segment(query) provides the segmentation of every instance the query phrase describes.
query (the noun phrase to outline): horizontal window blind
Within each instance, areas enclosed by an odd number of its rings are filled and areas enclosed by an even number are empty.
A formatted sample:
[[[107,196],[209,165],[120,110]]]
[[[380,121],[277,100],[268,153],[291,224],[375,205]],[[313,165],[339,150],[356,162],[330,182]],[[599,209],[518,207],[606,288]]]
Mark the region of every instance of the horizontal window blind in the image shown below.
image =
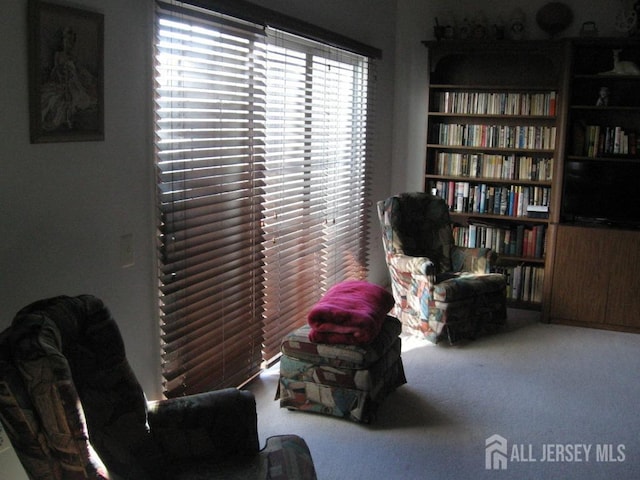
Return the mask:
[[[367,116],[362,113],[367,111],[367,60],[363,57],[294,36],[271,30],[268,34],[267,61],[267,112],[265,206],[265,293],[266,313],[264,351],[265,359],[271,359],[278,355],[280,342],[284,334],[305,323],[307,313],[328,287],[342,279],[366,277],[367,225],[365,204]]]
[[[160,8],[157,15],[155,66],[155,121],[159,211],[159,276],[164,392],[171,397],[242,384],[278,355],[282,336],[306,322],[306,313],[330,285],[348,278],[365,278],[367,270],[367,161],[371,127],[368,105],[371,99],[369,59],[274,30],[267,32],[231,19]]]
[[[179,15],[159,14],[156,47],[156,136],[160,215],[160,278],[164,390],[169,397],[237,384],[259,371],[262,360],[262,265],[260,219],[262,206],[255,192],[263,181],[265,52],[263,38],[248,32]]]

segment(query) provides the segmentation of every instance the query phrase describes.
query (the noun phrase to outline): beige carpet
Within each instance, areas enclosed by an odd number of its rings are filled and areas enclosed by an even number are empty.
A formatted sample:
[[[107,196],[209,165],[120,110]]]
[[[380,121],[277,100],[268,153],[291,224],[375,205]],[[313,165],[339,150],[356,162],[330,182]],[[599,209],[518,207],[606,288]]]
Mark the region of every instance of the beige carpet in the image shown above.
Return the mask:
[[[368,426],[330,417],[281,409],[274,399],[279,366],[274,366],[248,387],[256,394],[261,445],[270,434],[295,433],[301,435],[309,444],[320,480],[465,479],[638,479],[640,470],[640,383],[640,335],[539,323],[535,312],[510,310],[508,327],[504,332],[459,346],[434,345],[411,338],[403,338],[403,359],[408,382],[385,400],[374,424]],[[487,456],[486,441],[495,434],[493,439]]]

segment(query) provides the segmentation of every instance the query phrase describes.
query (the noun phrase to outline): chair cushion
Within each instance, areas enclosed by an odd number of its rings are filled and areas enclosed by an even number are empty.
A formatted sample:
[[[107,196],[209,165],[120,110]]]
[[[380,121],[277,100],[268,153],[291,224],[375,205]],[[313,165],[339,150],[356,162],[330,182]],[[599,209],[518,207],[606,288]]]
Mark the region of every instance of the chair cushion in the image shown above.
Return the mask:
[[[84,478],[102,480],[109,478],[106,468],[89,443],[84,416],[72,378],[68,363],[59,350],[60,334],[57,327],[37,316],[21,323],[22,330],[8,329],[2,361],[0,363],[0,374],[6,385],[1,386],[3,418],[9,423],[8,432],[18,456],[32,479],[49,479]]]
[[[241,459],[231,458],[225,461],[211,460],[173,465],[168,470],[167,478],[174,480],[209,480],[213,479],[236,480],[266,479],[281,480],[316,480],[316,475],[314,465],[306,442],[300,437],[296,435],[279,435],[267,438],[265,447],[260,451],[260,455]]]
[[[392,228],[396,231],[401,241],[404,255],[412,256],[422,256],[430,258],[435,265],[437,273],[444,272],[452,270],[451,251],[454,245],[447,206],[442,199],[423,192],[405,193],[398,196],[398,208],[392,210],[391,221]]]
[[[10,329],[6,329],[0,336],[0,408],[2,424],[22,464],[31,477],[35,479],[54,479],[59,478],[61,473],[51,455],[52,451],[46,446],[46,442],[40,421],[28,394],[21,375],[12,360],[9,336]]]
[[[256,454],[259,450],[255,396],[247,391],[242,391],[235,388],[227,388],[196,394],[149,402],[149,424],[154,438],[162,449],[165,462],[172,465],[179,463],[196,463],[202,459],[212,462],[222,461],[241,456],[246,457]]]
[[[58,456],[69,455],[69,444],[77,449],[75,462],[95,464],[97,470],[104,468],[99,463],[101,459],[110,471],[130,474],[140,479],[146,478],[146,468],[155,469],[159,454],[154,454],[147,423],[146,399],[126,359],[122,338],[115,322],[102,302],[93,296],[86,295],[75,297],[62,296],[36,302],[22,309],[13,320],[11,331],[11,341],[14,357],[41,422],[50,448],[59,451]],[[100,457],[93,454],[93,447]]]
[[[463,274],[444,280],[434,286],[433,293],[433,299],[442,302],[453,302],[459,300],[471,299],[475,297],[482,296],[496,292],[504,292],[506,288],[506,281],[504,275],[492,273],[483,275]]]

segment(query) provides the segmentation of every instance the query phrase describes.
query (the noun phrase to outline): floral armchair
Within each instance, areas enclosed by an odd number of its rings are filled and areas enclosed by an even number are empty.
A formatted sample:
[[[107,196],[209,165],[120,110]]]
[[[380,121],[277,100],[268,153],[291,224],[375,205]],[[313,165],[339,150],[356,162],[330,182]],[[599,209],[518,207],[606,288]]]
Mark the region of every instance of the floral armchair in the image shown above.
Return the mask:
[[[390,273],[392,290],[396,303],[391,313],[402,321],[404,331],[424,337],[435,343],[446,337],[451,344],[463,339],[471,339],[481,334],[495,331],[506,322],[506,278],[501,274],[490,272],[497,255],[491,249],[458,247],[454,243],[448,209],[444,200],[428,193],[418,192],[400,194],[378,202],[378,213],[381,225],[387,265]]]
[[[256,478],[301,479],[315,480],[316,476],[310,453],[303,439],[292,434],[268,438],[265,448],[259,451],[255,400],[252,393],[231,388],[173,399],[148,402],[126,359],[123,341],[117,326],[109,311],[99,299],[86,294],[76,297],[57,297],[36,302],[19,311],[10,327],[0,334],[0,420],[30,480],[130,479],[139,480],[252,479]]]

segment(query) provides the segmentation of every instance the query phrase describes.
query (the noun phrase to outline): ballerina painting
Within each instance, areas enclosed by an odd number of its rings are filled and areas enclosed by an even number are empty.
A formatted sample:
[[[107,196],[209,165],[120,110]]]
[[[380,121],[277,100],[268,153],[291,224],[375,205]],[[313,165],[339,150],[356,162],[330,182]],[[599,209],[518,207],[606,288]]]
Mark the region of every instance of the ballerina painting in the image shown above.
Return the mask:
[[[41,98],[41,124],[44,131],[54,131],[62,129],[74,130],[80,122],[82,113],[95,112],[97,108],[97,82],[94,75],[77,62],[74,53],[77,37],[75,31],[70,27],[65,27],[61,33],[62,38],[60,51],[55,51],[53,65],[48,75],[47,81],[42,85]]]
[[[32,142],[103,140],[102,59],[102,15],[56,5],[38,2],[32,6],[31,19],[35,23],[30,41],[31,65],[30,85],[31,91],[31,130]]]

